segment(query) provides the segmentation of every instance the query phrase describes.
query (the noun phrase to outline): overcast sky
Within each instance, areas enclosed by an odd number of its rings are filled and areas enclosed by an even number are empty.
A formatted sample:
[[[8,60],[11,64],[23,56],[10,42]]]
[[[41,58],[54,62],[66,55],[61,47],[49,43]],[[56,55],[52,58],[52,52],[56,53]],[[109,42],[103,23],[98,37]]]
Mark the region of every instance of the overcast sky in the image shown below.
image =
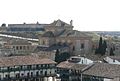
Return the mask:
[[[50,23],[54,21],[55,20],[60,19],[68,23],[69,23],[71,19],[73,20],[73,24],[76,30],[85,31],[120,31],[120,0],[0,0],[0,24],[4,23],[8,24],[13,23],[24,23],[22,22],[31,23],[36,23],[37,21],[40,23]]]

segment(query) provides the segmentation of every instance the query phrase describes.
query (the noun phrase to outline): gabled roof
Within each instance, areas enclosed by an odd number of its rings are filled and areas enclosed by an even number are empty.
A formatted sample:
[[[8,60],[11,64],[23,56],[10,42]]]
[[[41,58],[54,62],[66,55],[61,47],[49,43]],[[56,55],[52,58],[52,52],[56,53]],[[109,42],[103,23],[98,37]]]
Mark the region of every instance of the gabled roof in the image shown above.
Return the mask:
[[[41,59],[28,55],[26,56],[17,56],[5,57],[1,57],[0,60],[0,67],[14,66],[24,65],[28,65],[41,64],[53,64],[57,63],[49,59],[44,58],[42,59],[41,57]]]
[[[75,30],[68,30],[64,31],[63,33],[60,33],[62,34],[58,36],[60,37],[87,37],[85,38],[91,37],[86,34],[86,33]]]
[[[67,45],[60,45],[54,44],[56,45],[52,45],[49,47],[37,46],[35,50],[34,49],[35,54],[36,52],[45,51],[53,51],[59,49],[64,49],[70,47]]]
[[[64,22],[59,19],[55,21],[50,24],[52,26],[62,26],[60,27],[67,26],[71,26],[71,25]]]
[[[85,71],[84,74],[87,75],[95,76],[109,78],[114,78],[120,76],[120,65],[113,64],[101,63],[95,63],[92,67]]]
[[[80,70],[82,71],[84,75],[92,76],[96,76],[99,77],[112,79],[113,78],[120,77],[120,65],[115,64],[101,63],[97,63],[86,65],[82,64],[78,64],[67,62],[69,61],[65,61],[60,63],[56,66],[59,68],[65,69]]]
[[[73,63],[66,61],[62,62],[57,65],[58,68],[67,69],[80,70],[81,70],[86,67],[89,66],[84,64],[79,64]]]

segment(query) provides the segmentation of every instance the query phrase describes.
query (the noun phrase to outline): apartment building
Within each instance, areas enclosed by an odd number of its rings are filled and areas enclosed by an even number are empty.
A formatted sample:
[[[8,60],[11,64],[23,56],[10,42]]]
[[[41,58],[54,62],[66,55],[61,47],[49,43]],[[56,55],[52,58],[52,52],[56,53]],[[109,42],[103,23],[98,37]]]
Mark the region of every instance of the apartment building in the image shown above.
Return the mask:
[[[0,81],[50,81],[49,77],[50,79],[51,77],[52,81],[55,81],[56,73],[56,63],[53,61],[49,59],[44,59],[46,58],[41,59],[31,56],[12,56],[10,57],[1,57],[0,60]]]

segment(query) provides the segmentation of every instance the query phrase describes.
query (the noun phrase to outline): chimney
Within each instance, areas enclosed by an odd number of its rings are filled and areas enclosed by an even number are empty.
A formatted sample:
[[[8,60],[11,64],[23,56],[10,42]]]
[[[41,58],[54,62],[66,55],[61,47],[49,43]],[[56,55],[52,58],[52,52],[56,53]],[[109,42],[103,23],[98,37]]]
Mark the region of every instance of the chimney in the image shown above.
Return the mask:
[[[71,26],[73,26],[73,20],[71,20],[70,23]]]

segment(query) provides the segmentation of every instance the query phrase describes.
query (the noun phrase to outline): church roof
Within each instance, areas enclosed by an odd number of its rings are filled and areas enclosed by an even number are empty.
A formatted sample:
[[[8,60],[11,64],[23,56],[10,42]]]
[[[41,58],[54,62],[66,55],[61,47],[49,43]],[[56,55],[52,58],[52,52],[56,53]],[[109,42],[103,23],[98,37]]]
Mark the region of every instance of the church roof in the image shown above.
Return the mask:
[[[48,31],[46,32],[41,36],[44,37],[54,37],[54,35],[52,31]]]
[[[87,37],[85,38],[91,37],[86,34],[86,33],[75,30],[67,30],[63,32],[60,36],[61,37]]]
[[[57,20],[56,20],[49,25],[56,26],[62,26],[60,27],[67,26],[71,26],[71,25],[64,22],[59,19]]]

